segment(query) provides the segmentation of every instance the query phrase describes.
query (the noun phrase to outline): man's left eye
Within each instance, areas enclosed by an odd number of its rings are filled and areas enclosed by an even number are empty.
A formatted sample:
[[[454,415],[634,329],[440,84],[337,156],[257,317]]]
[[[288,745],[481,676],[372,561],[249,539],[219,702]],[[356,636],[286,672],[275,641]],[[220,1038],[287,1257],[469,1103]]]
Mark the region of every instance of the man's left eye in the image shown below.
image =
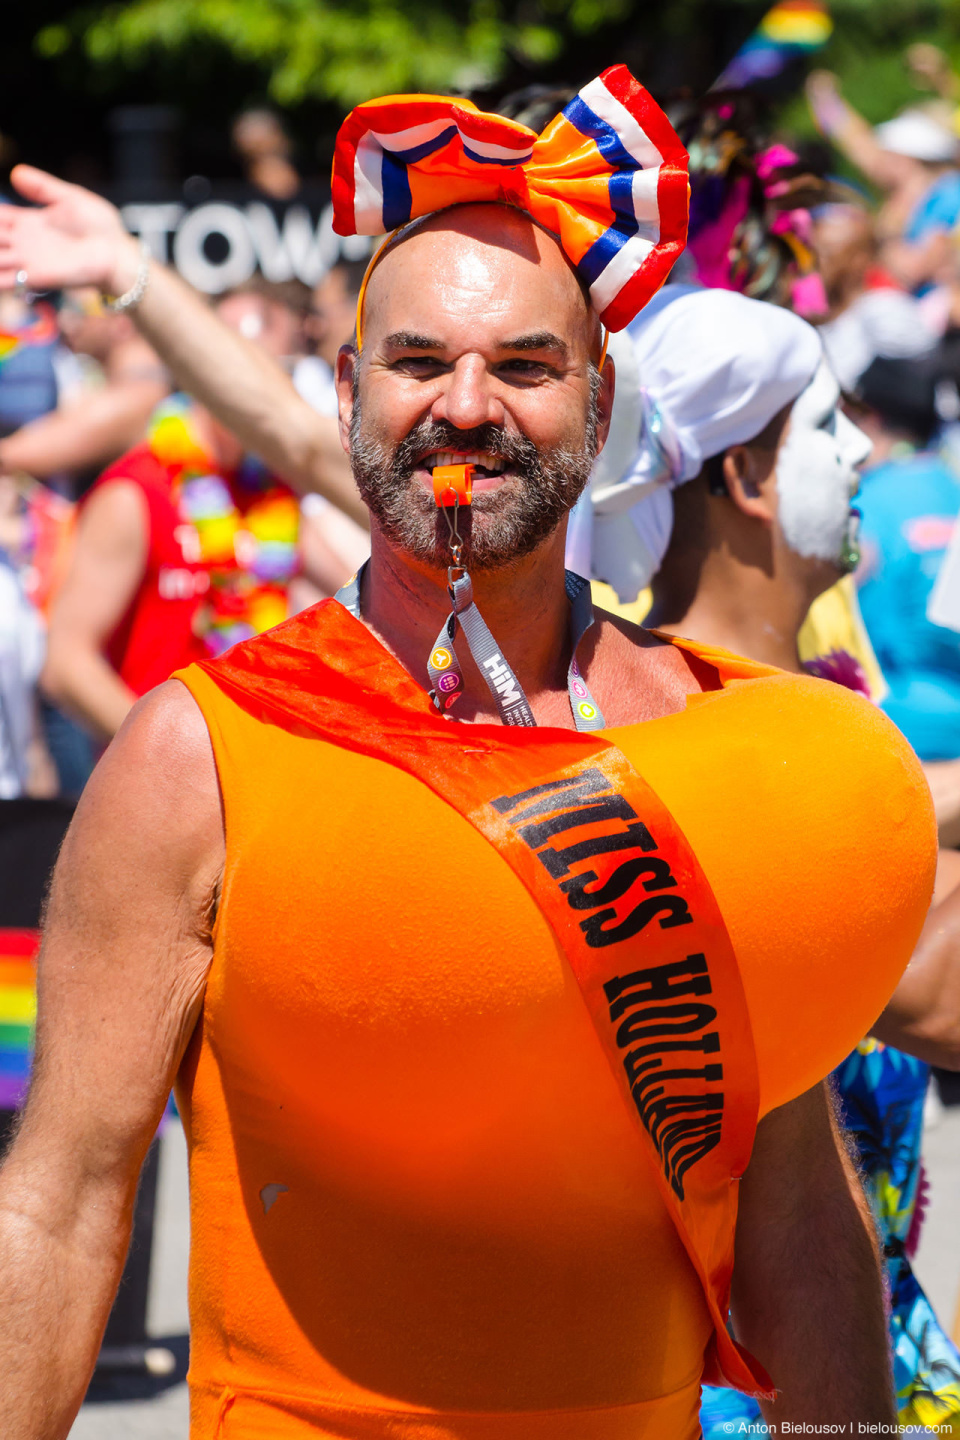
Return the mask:
[[[534,376],[544,374],[547,368],[544,362],[525,359],[512,359],[501,364],[500,369],[512,374],[526,376]]]

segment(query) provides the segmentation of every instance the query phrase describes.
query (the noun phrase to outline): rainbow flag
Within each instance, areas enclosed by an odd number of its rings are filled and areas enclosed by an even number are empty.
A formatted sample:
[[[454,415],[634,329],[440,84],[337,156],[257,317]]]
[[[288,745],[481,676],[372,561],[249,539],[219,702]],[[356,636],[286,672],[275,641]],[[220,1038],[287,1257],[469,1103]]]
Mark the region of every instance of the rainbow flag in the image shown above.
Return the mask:
[[[24,346],[51,346],[57,341],[59,334],[59,324],[56,312],[47,301],[35,301],[31,306],[28,320],[23,326],[12,330],[0,330],[0,368]]]
[[[41,941],[37,930],[0,928],[0,1109],[8,1110],[17,1108],[24,1096],[30,1072],[36,1011],[36,955]]]
[[[764,16],[757,28],[736,54],[713,85],[712,89],[742,89],[757,81],[769,80],[781,74],[794,59],[817,50],[824,46],[832,34],[833,24],[826,5],[817,0],[780,0]]]

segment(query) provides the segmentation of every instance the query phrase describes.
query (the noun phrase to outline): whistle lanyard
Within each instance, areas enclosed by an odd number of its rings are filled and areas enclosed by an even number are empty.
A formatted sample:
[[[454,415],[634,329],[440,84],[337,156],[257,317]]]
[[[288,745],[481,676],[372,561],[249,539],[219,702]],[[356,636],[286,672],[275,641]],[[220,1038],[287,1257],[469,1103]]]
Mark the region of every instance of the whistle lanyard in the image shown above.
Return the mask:
[[[463,691],[462,669],[454,644],[458,626],[497,706],[503,724],[533,727],[537,724],[524,691],[508,661],[504,658],[475,603],[469,573],[458,566],[448,570],[448,591],[453,605],[427,661],[433,704],[445,715]],[[570,571],[565,571],[565,592],[570,605],[571,660],[567,676],[568,695],[577,731],[601,730],[606,722],[579,670],[576,655],[582,637],[595,621],[588,581]],[[361,620],[360,589],[367,561],[355,575],[334,597],[356,618]]]

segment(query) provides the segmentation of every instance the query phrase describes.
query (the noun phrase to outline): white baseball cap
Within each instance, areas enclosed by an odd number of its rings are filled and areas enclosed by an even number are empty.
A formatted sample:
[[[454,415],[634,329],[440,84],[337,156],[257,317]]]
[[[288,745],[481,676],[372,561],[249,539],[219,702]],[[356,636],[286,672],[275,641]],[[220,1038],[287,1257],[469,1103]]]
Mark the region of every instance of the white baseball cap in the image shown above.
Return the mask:
[[[920,109],[907,109],[894,118],[875,127],[874,134],[879,144],[884,150],[922,161],[937,163],[955,160],[958,155],[958,137]]]

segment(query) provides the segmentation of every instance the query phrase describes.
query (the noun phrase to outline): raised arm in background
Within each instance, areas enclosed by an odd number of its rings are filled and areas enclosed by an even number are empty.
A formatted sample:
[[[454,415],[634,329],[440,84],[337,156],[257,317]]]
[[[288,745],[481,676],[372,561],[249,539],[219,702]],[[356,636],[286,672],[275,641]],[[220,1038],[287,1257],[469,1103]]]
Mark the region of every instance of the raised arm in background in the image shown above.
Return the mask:
[[[101,469],[141,440],[151,412],[168,392],[169,386],[159,379],[133,379],[92,393],[80,402],[59,408],[21,427],[0,441],[0,470],[9,473],[24,472],[36,478],[43,479],[63,471]]]
[[[314,412],[271,358],[223,324],[200,297],[167,268],[154,262],[145,294],[134,315],[138,327],[182,387],[206,405],[232,433],[302,494],[316,490],[364,525],[369,523],[340,443],[337,422]],[[0,288],[13,288],[18,272],[26,272],[28,285],[39,290],[91,284],[112,295],[124,294],[134,285],[141,257],[137,243],[126,231],[116,208],[94,193],[23,164],[12,171],[11,180],[19,192],[38,207],[0,206]]]
[[[811,73],[806,82],[806,96],[815,122],[821,131],[869,181],[884,191],[895,190],[909,178],[916,165],[908,159],[884,149],[879,142],[870,123],[844,99],[840,92],[837,77],[828,71],[818,70]]]
[[[149,545],[149,518],[142,491],[137,485],[119,480],[96,490],[81,509],[69,566],[50,615],[46,659],[40,685],[49,698],[102,742],[114,737],[137,698],[117,673],[105,654],[108,641],[123,619],[143,580]]]

